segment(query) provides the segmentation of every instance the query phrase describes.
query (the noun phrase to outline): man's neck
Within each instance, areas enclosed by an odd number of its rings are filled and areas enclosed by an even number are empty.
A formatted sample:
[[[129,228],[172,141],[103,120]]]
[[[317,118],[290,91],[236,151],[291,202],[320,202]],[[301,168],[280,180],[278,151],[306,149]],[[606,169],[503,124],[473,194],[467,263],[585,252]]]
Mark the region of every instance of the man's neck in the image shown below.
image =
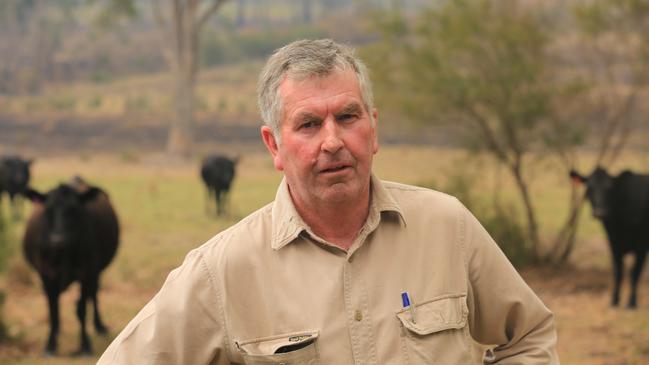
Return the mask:
[[[367,193],[357,199],[336,203],[327,203],[306,207],[295,204],[296,209],[298,213],[315,234],[342,249],[347,251],[357,237],[369,214],[370,198],[369,188]]]

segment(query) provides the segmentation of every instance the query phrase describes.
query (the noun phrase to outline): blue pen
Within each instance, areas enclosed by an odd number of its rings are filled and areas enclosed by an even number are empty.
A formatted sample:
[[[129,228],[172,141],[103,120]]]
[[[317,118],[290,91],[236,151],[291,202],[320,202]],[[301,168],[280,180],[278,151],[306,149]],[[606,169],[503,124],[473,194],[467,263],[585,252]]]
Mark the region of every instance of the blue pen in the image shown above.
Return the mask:
[[[414,305],[411,305],[410,298],[408,292],[402,292],[401,295],[403,308],[409,310],[411,317],[411,321],[416,324]]]

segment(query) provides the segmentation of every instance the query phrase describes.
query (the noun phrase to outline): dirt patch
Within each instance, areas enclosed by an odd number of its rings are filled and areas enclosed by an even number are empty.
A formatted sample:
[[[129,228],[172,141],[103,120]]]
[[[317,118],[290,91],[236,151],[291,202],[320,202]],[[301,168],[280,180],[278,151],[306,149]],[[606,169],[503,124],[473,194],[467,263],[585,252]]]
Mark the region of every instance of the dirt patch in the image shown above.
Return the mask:
[[[639,286],[639,307],[634,310],[629,310],[624,307],[610,307],[612,276],[609,271],[600,269],[585,269],[574,267],[557,268],[538,268],[523,270],[522,275],[549,308],[554,312],[558,331],[558,350],[562,364],[617,365],[636,365],[649,364],[649,290],[649,279],[646,271]],[[628,278],[622,290],[621,303],[626,304],[628,293]]]

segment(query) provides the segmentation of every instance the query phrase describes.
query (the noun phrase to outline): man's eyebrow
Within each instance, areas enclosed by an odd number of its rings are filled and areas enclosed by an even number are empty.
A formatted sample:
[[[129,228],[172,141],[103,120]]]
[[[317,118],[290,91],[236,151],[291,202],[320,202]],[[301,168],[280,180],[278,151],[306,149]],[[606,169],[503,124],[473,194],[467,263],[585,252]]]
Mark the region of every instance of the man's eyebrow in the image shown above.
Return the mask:
[[[307,120],[317,120],[321,119],[317,114],[307,111],[302,111],[295,115],[292,119],[299,122]]]
[[[344,107],[338,112],[335,114],[338,116],[348,114],[355,114],[362,113],[362,109],[363,109],[359,103],[354,102],[349,104]]]

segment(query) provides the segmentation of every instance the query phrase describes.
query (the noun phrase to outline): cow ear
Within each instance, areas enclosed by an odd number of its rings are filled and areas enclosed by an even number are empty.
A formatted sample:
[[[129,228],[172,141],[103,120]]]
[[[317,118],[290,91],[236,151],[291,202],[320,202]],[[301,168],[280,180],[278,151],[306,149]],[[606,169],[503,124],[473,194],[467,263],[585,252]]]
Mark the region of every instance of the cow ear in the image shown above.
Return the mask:
[[[569,172],[573,184],[577,186],[586,182],[587,180],[588,179],[581,175],[573,169]]]
[[[90,188],[79,195],[80,199],[82,203],[86,203],[95,199],[101,194],[104,193],[102,192],[104,191],[97,187],[90,187]]]
[[[47,197],[46,195],[39,192],[31,188],[27,188],[23,193],[24,196],[28,199],[34,203],[40,204],[44,203]]]

